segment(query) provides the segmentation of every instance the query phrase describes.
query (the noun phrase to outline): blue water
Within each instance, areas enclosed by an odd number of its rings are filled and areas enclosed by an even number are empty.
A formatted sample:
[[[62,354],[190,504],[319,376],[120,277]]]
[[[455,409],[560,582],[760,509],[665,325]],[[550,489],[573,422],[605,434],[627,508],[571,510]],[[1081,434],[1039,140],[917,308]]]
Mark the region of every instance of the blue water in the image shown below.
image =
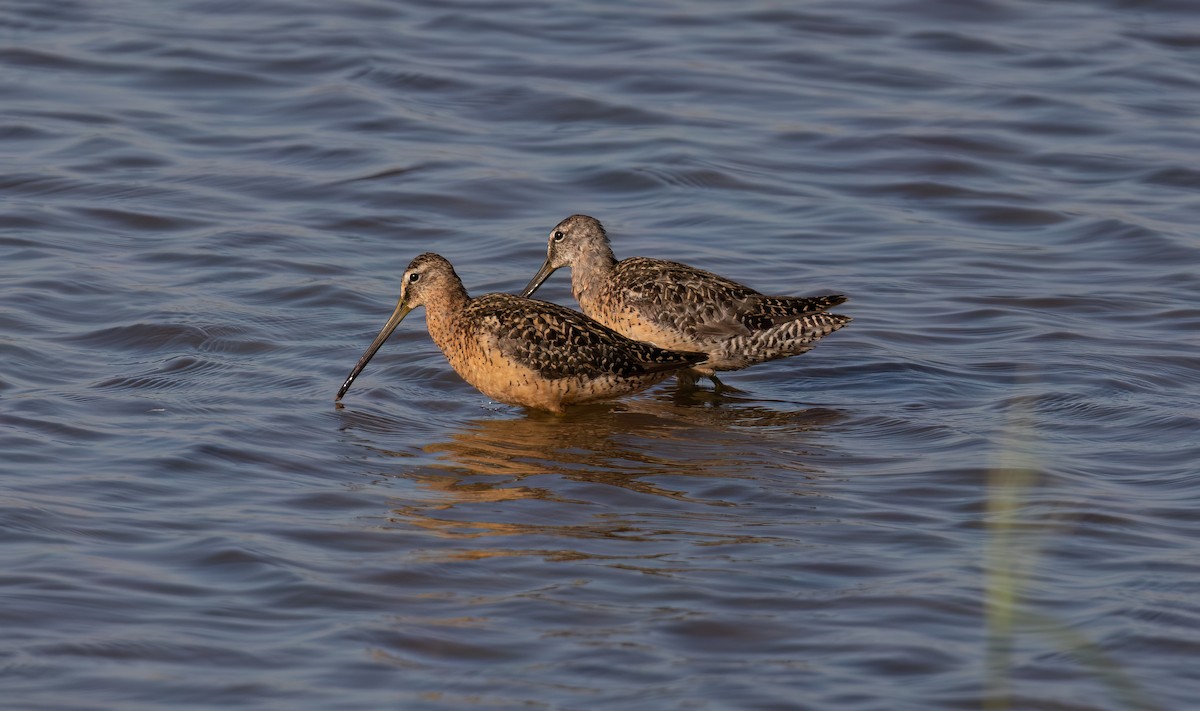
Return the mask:
[[[11,709],[1185,709],[1200,699],[1200,356],[1200,6],[1190,2],[612,2],[9,2],[0,5],[0,454],[0,692]],[[425,332],[421,311],[409,316],[336,409],[333,394],[394,306],[403,267],[424,250],[447,256],[473,293],[520,290],[541,263],[550,228],[578,211],[603,220],[617,253],[681,260],[779,294],[847,293],[853,323],[805,355],[727,375],[739,393],[686,392],[669,382],[643,394],[554,417],[491,402],[456,377]],[[572,306],[566,276],[557,274],[538,294]]]

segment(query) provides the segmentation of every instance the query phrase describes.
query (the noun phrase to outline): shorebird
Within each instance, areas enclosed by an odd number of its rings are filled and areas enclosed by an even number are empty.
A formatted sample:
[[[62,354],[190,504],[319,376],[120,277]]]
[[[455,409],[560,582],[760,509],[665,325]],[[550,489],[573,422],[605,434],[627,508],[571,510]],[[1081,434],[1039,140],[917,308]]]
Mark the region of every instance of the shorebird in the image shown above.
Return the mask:
[[[448,260],[437,254],[426,253],[414,258],[403,274],[400,297],[394,312],[345,380],[334,401],[340,401],[362,370],[409,312],[424,305],[429,334],[455,370],[464,380],[495,401],[559,413],[568,405],[617,397],[643,390],[705,359],[704,353],[675,352],[630,339],[564,306],[508,294],[491,293],[472,299]]]
[[[626,336],[667,349],[704,352],[708,359],[679,374],[680,380],[691,384],[701,375],[710,378],[718,389],[729,389],[716,376],[717,371],[737,370],[754,364],[803,353],[811,349],[818,340],[850,323],[850,317],[826,312],[846,300],[844,295],[828,295],[812,297],[768,296],[719,275],[680,263],[635,256],[617,262],[605,230],[596,218],[577,214],[563,220],[551,231],[545,263],[521,293],[528,298],[553,272],[562,267],[571,267],[572,293],[586,315]]]

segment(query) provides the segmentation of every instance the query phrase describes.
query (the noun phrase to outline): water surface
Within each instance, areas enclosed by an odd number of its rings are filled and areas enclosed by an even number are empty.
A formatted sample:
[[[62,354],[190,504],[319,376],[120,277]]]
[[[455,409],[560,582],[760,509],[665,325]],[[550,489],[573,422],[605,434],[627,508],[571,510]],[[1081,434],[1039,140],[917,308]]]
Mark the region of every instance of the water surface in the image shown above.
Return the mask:
[[[785,709],[1180,709],[1200,699],[1200,542],[1195,521],[1200,497],[1200,237],[1200,11],[1190,2],[546,3],[11,1],[0,8],[0,617],[0,687],[15,709],[292,708]],[[681,392],[670,382],[636,397],[549,416],[490,402],[451,372],[414,313],[335,409],[332,395],[394,306],[404,265],[423,250],[445,254],[473,292],[520,289],[541,263],[549,229],[576,211],[604,220],[617,252],[682,260],[781,294],[847,293],[853,323],[804,356],[728,375],[740,393]],[[539,294],[571,305],[566,276],[557,274]]]

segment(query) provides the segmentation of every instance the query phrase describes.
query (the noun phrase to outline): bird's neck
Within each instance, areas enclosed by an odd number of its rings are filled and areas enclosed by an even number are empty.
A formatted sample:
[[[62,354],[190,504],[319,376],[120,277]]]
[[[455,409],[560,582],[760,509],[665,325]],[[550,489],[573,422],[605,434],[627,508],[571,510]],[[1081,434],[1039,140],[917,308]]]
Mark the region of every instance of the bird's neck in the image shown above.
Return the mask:
[[[589,302],[596,297],[610,280],[617,263],[616,259],[608,245],[601,245],[596,248],[580,255],[572,266],[572,291],[574,296],[583,308],[586,314],[589,310]]]
[[[438,346],[444,351],[444,344],[449,342],[466,307],[471,299],[464,288],[459,283],[441,291],[426,302],[426,322],[431,337]]]

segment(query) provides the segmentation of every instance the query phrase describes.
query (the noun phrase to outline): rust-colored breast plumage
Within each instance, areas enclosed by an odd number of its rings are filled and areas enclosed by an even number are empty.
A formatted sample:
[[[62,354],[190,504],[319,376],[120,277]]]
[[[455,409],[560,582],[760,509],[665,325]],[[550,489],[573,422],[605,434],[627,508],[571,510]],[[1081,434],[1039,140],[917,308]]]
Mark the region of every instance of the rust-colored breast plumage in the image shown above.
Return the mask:
[[[670,351],[630,339],[579,313],[555,304],[496,292],[472,299],[458,312],[429,320],[430,332],[455,370],[478,390],[499,401],[561,412],[563,405],[615,397],[636,392],[671,377],[675,372],[705,360],[705,354]]]

